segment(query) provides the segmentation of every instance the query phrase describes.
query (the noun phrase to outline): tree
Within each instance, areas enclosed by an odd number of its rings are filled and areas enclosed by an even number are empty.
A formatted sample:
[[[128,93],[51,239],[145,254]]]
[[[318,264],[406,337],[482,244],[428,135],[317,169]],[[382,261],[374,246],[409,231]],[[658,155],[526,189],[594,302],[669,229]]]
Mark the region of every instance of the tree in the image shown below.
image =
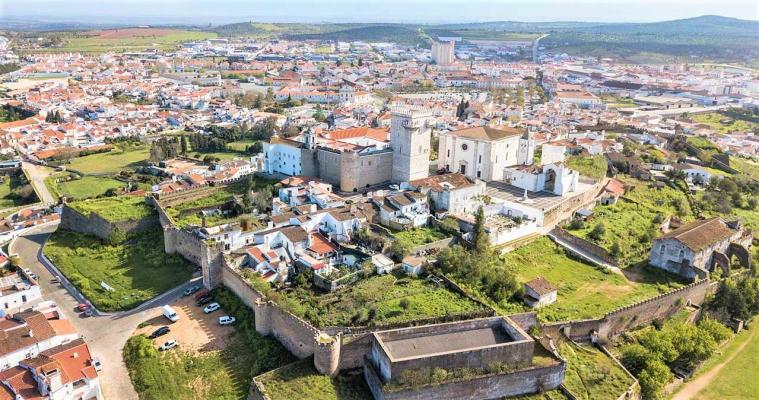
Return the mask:
[[[480,206],[477,211],[475,218],[475,222],[473,232],[473,241],[474,249],[479,252],[484,252],[489,246],[489,239],[485,230],[485,219],[484,210],[482,206]]]
[[[181,135],[181,153],[182,155],[186,155],[188,151],[188,145],[186,136],[184,135],[185,134]]]
[[[600,241],[603,237],[606,231],[604,224],[601,222],[596,225],[591,231],[588,235],[589,238],[596,242]]]
[[[661,360],[652,360],[645,367],[638,377],[639,382],[641,386],[641,390],[644,398],[649,399],[657,399],[661,398],[661,391],[668,382],[672,379],[673,375],[669,368]]]

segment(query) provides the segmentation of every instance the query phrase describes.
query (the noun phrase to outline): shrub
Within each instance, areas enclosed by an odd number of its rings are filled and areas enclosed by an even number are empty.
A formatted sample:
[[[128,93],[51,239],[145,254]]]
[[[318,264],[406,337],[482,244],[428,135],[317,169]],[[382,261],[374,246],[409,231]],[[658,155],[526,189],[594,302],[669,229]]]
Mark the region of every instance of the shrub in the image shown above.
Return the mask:
[[[410,305],[410,303],[408,299],[404,298],[400,300],[399,305],[404,309],[408,309]]]

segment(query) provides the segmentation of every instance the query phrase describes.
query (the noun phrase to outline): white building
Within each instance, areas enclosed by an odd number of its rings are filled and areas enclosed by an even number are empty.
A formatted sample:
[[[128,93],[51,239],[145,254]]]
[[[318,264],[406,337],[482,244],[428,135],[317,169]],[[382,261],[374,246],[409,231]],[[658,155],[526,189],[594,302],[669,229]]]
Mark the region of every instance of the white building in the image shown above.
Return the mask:
[[[432,58],[434,62],[438,65],[444,66],[449,65],[453,63],[455,58],[454,55],[454,41],[444,42],[434,41],[432,45]]]
[[[523,129],[500,127],[481,126],[440,133],[438,157],[438,168],[459,173],[473,180],[480,179],[486,181],[503,180],[504,169],[511,166],[532,164],[535,150],[535,140]]]
[[[505,172],[504,181],[521,189],[525,189],[532,192],[549,192],[561,196],[577,191],[579,179],[579,173],[566,167],[560,163],[553,163],[540,166],[535,165],[523,166],[512,168],[507,168]]]

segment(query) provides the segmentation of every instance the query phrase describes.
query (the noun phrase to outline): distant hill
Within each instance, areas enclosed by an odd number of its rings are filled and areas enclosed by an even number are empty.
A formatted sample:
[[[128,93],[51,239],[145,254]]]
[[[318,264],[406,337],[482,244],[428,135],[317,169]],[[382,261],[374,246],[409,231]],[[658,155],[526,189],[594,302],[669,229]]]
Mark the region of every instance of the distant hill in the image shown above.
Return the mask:
[[[720,36],[752,37],[759,41],[759,21],[744,20],[713,15],[708,15],[692,18],[651,23],[630,23],[604,24],[596,26],[580,27],[571,30],[587,32],[613,34],[650,34],[673,35]]]

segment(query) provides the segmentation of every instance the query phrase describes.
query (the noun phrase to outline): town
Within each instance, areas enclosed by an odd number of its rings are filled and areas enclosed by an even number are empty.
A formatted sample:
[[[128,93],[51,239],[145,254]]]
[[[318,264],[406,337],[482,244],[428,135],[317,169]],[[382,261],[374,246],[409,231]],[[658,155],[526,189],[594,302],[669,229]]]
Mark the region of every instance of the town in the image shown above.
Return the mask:
[[[0,41],[0,307],[0,399],[378,399],[689,399],[758,398],[759,387],[748,362],[759,355],[759,286],[757,237],[759,217],[759,83],[754,46],[731,64],[676,57],[667,62],[646,62],[565,51],[546,34],[429,26],[373,39],[348,34],[379,27],[347,28],[345,34],[315,25],[241,23],[211,29],[139,26],[57,32],[4,29]],[[759,30],[756,20],[742,21],[755,40]]]

